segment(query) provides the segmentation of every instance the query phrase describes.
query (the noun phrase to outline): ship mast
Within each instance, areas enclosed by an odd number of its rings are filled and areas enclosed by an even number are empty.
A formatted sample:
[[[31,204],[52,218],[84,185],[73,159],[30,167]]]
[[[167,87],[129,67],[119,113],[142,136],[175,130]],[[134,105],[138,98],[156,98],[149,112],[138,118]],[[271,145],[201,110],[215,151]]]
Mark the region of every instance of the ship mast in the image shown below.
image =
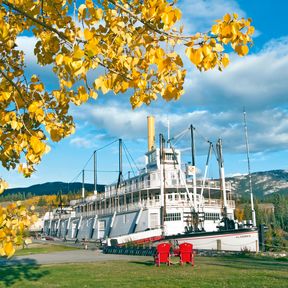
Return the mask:
[[[202,205],[203,204],[202,200],[203,198],[203,194],[205,186],[205,184],[207,176],[208,171],[209,161],[211,154],[213,146],[212,142],[208,141],[209,145],[209,148],[207,157],[206,162],[204,175],[202,183],[201,192],[200,197]]]
[[[86,198],[85,197],[85,171],[83,168],[82,173],[82,199]]]
[[[122,158],[122,139],[119,139],[119,172],[117,184],[117,189],[119,188],[120,184],[121,183],[123,179]]]
[[[191,139],[191,149],[192,153],[191,157],[192,157],[193,181],[193,195],[194,211],[197,212],[197,198],[196,200],[197,195],[196,178],[196,174],[195,157],[195,140],[194,133],[195,127],[194,129],[193,125],[190,125]]]
[[[97,153],[96,149],[93,153],[94,162],[93,160],[94,166],[94,171],[93,169],[94,175],[94,195],[97,195]]]
[[[248,170],[249,186],[250,196],[252,215],[252,222],[254,227],[256,227],[256,215],[254,207],[253,193],[252,186],[251,172],[250,165],[250,158],[249,154],[250,154],[249,148],[248,137],[248,130],[247,125],[245,107],[243,110],[244,124],[245,138],[246,150],[247,160]]]
[[[228,217],[227,216],[227,205],[226,188],[225,178],[224,169],[224,164],[222,148],[222,140],[220,139],[218,139],[216,146],[217,153],[220,172],[220,177],[223,194],[223,198],[224,214],[224,218]]]
[[[163,135],[164,134],[159,134],[159,138],[160,154],[160,206],[161,204],[160,213],[161,214],[160,216],[161,226],[164,233],[164,228],[165,210],[165,203],[166,205],[165,196],[165,169],[164,165],[165,159],[165,150],[164,152],[165,141]]]

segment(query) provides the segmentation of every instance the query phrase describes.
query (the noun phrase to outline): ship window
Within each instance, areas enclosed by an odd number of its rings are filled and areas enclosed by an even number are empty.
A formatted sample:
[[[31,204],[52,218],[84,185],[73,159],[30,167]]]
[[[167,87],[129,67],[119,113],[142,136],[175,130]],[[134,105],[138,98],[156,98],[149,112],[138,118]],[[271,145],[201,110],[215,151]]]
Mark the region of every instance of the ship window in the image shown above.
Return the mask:
[[[165,160],[174,160],[174,155],[169,153],[166,153],[165,158]]]
[[[172,195],[170,193],[168,196],[168,200],[172,201]]]
[[[158,228],[159,224],[159,217],[158,213],[150,213],[150,229],[153,229]]]
[[[174,198],[175,196],[175,200],[178,200],[179,199],[179,195],[177,194],[175,194]]]
[[[167,213],[165,216],[164,221],[181,221],[181,213]]]
[[[205,213],[205,220],[219,220],[220,218],[220,214],[218,213]]]
[[[185,199],[185,194],[181,193],[180,195],[181,199]]]

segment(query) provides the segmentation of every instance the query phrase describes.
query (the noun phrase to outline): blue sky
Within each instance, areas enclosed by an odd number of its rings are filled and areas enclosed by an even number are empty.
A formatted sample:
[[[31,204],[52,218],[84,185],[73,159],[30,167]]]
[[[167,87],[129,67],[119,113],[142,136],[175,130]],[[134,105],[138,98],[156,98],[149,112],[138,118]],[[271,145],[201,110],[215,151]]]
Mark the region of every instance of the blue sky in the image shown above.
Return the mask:
[[[168,118],[171,126],[171,135],[177,134],[192,124],[197,128],[197,165],[200,174],[203,169],[208,148],[205,138],[215,142],[220,136],[223,141],[224,159],[226,175],[231,175],[247,173],[247,168],[243,127],[243,105],[246,109],[248,124],[252,171],[261,171],[277,169],[288,169],[288,33],[285,21],[288,5],[286,1],[248,0],[183,0],[178,3],[183,12],[183,21],[187,33],[207,31],[215,19],[222,17],[226,12],[236,12],[241,16],[252,18],[256,31],[254,46],[247,57],[241,58],[231,55],[232,62],[224,72],[213,71],[205,73],[200,73],[190,65],[188,59],[183,58],[188,71],[185,86],[185,95],[177,102],[167,102],[159,100],[148,107],[144,106],[134,111],[130,110],[129,95],[100,95],[97,101],[92,101],[80,107],[70,109],[78,127],[75,134],[59,143],[54,143],[49,154],[45,155],[41,164],[37,167],[37,171],[31,178],[25,179],[16,171],[5,172],[1,167],[0,175],[10,183],[10,187],[22,187],[45,182],[58,181],[70,182],[77,175],[94,151],[116,139],[121,137],[138,166],[143,166],[143,156],[147,149],[146,136],[146,115],[155,115],[157,135],[161,132],[167,134],[166,124]],[[33,38],[23,37],[17,42],[27,55],[27,72],[45,77],[49,83],[49,87],[53,88],[55,81],[48,68],[38,68],[32,53],[35,42]],[[117,170],[117,145],[115,144],[104,150],[98,155],[99,170]],[[114,181],[117,177],[116,173],[99,172],[99,182],[108,183]],[[209,177],[218,177],[216,163],[213,157],[209,173]],[[187,135],[178,148],[187,148],[189,144]],[[86,181],[93,183],[92,172],[86,171]],[[124,175],[130,168],[124,156]],[[183,153],[183,158],[189,161],[189,150]],[[87,165],[86,170],[93,170],[92,160]],[[77,180],[82,181],[80,176]]]

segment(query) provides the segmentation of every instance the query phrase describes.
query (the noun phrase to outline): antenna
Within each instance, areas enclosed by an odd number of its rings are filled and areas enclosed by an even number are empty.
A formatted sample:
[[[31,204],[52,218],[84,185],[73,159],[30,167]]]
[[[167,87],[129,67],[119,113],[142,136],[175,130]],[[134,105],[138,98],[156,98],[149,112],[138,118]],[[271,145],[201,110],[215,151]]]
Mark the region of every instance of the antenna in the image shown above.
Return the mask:
[[[246,150],[247,160],[248,170],[249,186],[250,196],[252,215],[252,222],[254,227],[256,227],[256,215],[254,207],[253,193],[252,186],[252,182],[250,164],[250,159],[249,155],[250,153],[249,149],[248,136],[248,131],[246,118],[246,114],[245,107],[243,108],[244,126],[245,138]]]
[[[168,116],[167,119],[167,140],[168,138],[167,145],[170,138],[170,122]]]

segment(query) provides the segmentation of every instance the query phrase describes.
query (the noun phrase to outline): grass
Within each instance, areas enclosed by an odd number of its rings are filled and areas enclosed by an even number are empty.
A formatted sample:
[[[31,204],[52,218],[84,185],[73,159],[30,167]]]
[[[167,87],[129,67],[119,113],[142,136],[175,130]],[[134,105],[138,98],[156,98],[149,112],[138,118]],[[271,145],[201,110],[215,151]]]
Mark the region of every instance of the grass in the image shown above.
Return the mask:
[[[28,246],[29,247],[21,248],[20,248],[16,251],[15,256],[20,256],[36,254],[45,254],[55,252],[67,251],[72,250],[79,249],[75,247],[74,247],[59,245],[58,244],[56,245],[48,243],[33,243]]]
[[[204,288],[217,287],[226,288],[224,287],[243,288],[248,287],[275,288],[288,287],[288,267],[287,263],[260,257],[237,257],[196,257],[195,268],[189,265],[183,266],[178,265],[155,267],[150,258],[145,257],[140,261],[136,261],[131,257],[131,261],[106,261],[93,263],[56,265],[29,265],[2,267],[0,265],[0,287],[35,287],[39,288],[44,287],[54,288],[58,287],[81,288],[95,287],[99,288],[124,287],[131,287],[136,288],[143,287],[147,288],[194,287]]]

